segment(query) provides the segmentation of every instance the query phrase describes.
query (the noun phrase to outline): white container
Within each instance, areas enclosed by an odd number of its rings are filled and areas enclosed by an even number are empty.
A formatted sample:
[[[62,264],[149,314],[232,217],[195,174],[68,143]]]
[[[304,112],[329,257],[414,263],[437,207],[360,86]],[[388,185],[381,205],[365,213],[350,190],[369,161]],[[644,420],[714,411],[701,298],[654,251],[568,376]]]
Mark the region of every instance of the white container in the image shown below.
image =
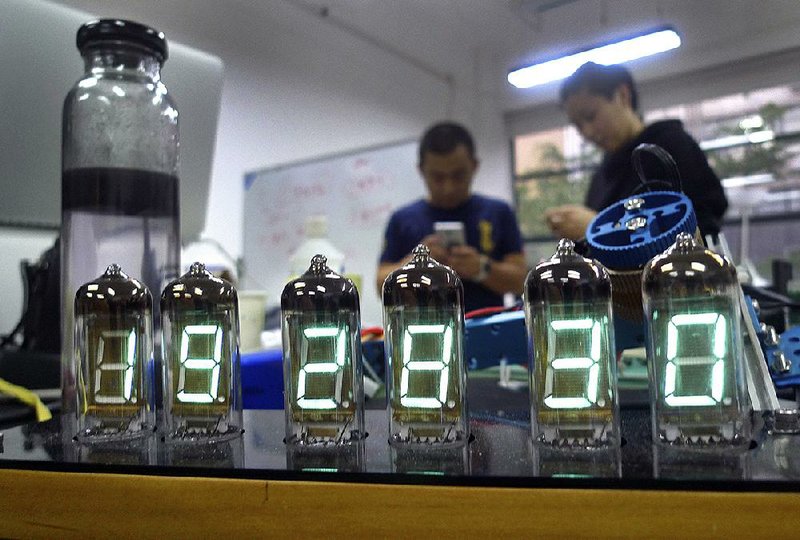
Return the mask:
[[[295,277],[301,275],[308,269],[311,259],[318,254],[324,255],[327,260],[327,266],[335,272],[340,274],[344,272],[344,253],[335,247],[327,238],[328,228],[327,215],[314,215],[307,218],[305,226],[305,239],[290,257],[290,276]]]
[[[239,308],[240,332],[240,351],[244,353],[256,351],[262,349],[261,338],[261,334],[264,328],[268,294],[267,291],[257,290],[244,290],[238,292]]]

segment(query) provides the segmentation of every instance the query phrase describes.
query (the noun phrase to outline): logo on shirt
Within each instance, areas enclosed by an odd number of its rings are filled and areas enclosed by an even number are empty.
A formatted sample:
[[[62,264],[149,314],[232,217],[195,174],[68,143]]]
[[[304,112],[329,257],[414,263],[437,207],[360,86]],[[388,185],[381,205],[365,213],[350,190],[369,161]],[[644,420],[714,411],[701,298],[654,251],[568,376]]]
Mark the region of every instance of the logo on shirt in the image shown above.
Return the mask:
[[[494,250],[494,244],[492,238],[492,224],[490,221],[481,219],[478,224],[480,249],[483,253],[488,254]]]

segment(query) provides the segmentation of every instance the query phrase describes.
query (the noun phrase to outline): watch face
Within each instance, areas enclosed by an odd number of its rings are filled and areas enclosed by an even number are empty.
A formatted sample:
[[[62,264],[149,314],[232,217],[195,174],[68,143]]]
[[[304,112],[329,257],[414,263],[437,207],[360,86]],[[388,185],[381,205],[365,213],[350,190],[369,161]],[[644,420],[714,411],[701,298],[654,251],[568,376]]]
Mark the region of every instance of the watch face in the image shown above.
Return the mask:
[[[490,273],[491,269],[491,259],[485,255],[481,255],[480,264],[480,268],[479,273],[477,279],[478,281],[482,281],[487,278]]]

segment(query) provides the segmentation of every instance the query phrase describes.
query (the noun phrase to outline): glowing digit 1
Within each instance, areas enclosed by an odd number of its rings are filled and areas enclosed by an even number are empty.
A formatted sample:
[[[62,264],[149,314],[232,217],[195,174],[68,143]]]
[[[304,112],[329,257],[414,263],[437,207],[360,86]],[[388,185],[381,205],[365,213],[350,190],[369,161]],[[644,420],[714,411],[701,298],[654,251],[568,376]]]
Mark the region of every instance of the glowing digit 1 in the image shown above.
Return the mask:
[[[177,400],[186,403],[210,403],[217,398],[221,365],[222,341],[223,333],[221,328],[217,325],[188,325],[184,328],[181,340],[181,349]],[[199,370],[211,370],[209,388],[207,392],[192,393],[186,392],[186,373],[188,369]],[[193,336],[209,336],[214,334],[213,358],[189,358],[189,343]]]
[[[577,409],[589,407],[597,402],[601,349],[601,322],[588,319],[560,320],[554,320],[550,323],[553,332],[548,336],[550,343],[548,347],[548,362],[546,371],[544,404],[553,409]],[[590,356],[555,357],[555,341],[557,332],[567,330],[586,330],[591,332],[588,352]],[[585,396],[555,397],[554,386],[555,372],[563,370],[575,370],[578,369],[588,369],[588,375]],[[576,339],[576,341],[583,343],[585,341]]]
[[[121,404],[131,401],[134,372],[135,357],[136,335],[133,330],[117,330],[113,331],[102,331],[98,341],[95,375],[95,384],[94,399],[97,404]],[[112,395],[102,394],[101,378],[104,374],[111,376],[111,372],[124,372],[122,390],[122,395]],[[111,339],[122,340],[121,348],[123,352],[119,362],[104,362],[104,356],[106,341]]]
[[[443,408],[447,397],[449,370],[453,340],[453,330],[451,326],[442,324],[436,325],[410,325],[406,328],[403,345],[403,353],[401,377],[400,400],[401,405],[408,407],[421,408]],[[411,360],[411,354],[414,335],[433,334],[443,335],[442,360]],[[408,397],[411,373],[424,371],[439,371],[438,396],[430,397]]]
[[[714,312],[674,315],[668,323],[667,332],[667,363],[665,369],[665,386],[664,390],[665,402],[671,406],[704,406],[715,405],[722,400],[724,385],[725,356],[727,349],[727,328],[725,316]],[[678,368],[684,366],[713,364],[711,371],[711,395],[676,395]],[[678,327],[698,326],[700,325],[713,326],[713,338],[709,346],[711,354],[688,357],[678,357],[679,341],[679,334]]]
[[[297,393],[297,403],[299,407],[307,409],[335,409],[341,401],[341,393],[343,382],[342,378],[346,355],[346,329],[330,328],[308,328],[303,330],[304,339],[301,354],[301,366],[299,374]],[[330,398],[305,398],[307,374],[329,374],[335,378],[334,391],[334,396]],[[309,350],[312,346],[312,339],[320,339],[323,338],[332,338],[336,339],[335,343],[336,357],[333,361],[309,363]]]

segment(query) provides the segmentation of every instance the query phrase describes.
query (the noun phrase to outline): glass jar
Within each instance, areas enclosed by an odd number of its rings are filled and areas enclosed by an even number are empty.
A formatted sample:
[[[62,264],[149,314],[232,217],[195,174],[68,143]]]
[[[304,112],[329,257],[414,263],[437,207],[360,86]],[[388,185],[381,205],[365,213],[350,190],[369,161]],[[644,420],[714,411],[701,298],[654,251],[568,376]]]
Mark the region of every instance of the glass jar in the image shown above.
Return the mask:
[[[167,43],[162,33],[134,22],[106,19],[83,24],[77,34],[77,46],[84,60],[85,73],[69,92],[64,101],[62,131],[62,215],[61,236],[62,388],[65,413],[74,412],[76,376],[72,347],[73,300],[79,286],[100,274],[112,261],[135,275],[152,291],[160,291],[179,271],[178,148],[178,112],[160,77],[160,69],[167,56]],[[159,323],[157,302],[154,308],[156,330]],[[160,362],[160,347],[156,342],[155,359]]]
[[[411,444],[462,445],[470,439],[466,396],[467,378],[463,351],[464,329],[464,295],[461,280],[454,271],[431,258],[429,248],[419,244],[413,251],[412,260],[389,275],[384,282],[382,294],[384,309],[385,344],[387,363],[387,387],[390,430],[389,443],[399,445]]]

